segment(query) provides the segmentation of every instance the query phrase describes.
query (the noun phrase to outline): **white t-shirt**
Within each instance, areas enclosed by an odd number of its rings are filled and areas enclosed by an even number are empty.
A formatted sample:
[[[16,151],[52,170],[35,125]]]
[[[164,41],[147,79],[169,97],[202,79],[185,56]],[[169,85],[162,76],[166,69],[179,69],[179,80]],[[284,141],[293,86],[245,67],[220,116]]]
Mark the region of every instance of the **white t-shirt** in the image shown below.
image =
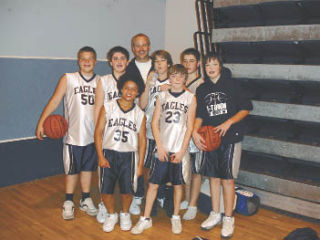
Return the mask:
[[[149,61],[145,62],[139,62],[136,60],[135,59],[135,63],[140,72],[141,75],[145,83],[146,83],[147,77],[149,72],[151,68],[152,62],[150,58]]]

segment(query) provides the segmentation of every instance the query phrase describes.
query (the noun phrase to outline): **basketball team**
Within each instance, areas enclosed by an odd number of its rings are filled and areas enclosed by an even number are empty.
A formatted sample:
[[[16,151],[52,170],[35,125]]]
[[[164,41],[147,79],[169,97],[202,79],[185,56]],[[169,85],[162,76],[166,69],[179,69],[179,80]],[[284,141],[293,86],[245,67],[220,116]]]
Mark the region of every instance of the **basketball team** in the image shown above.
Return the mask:
[[[253,108],[251,101],[232,77],[230,70],[222,66],[220,58],[213,53],[204,56],[205,72],[203,77],[199,74],[200,54],[195,48],[188,48],[181,53],[181,64],[174,64],[170,54],[164,50],[158,50],[149,55],[151,41],[147,35],[140,33],[132,37],[131,45],[134,58],[130,60],[128,51],[120,46],[112,47],[106,55],[113,73],[100,77],[93,72],[97,61],[95,49],[87,46],[80,49],[77,54],[79,71],[74,73],[67,73],[62,76],[52,96],[44,109],[38,122],[36,133],[37,138],[42,140],[44,133],[43,122],[59,105],[62,99],[64,104],[64,116],[68,123],[68,131],[64,138],[63,153],[63,160],[66,177],[65,182],[65,200],[63,204],[62,216],[64,220],[74,219],[75,204],[73,200],[75,188],[80,180],[82,194],[79,208],[91,216],[95,216],[105,232],[112,232],[119,220],[121,230],[139,234],[152,226],[152,216],[156,215],[157,205],[164,207],[171,220],[172,232],[179,235],[182,231],[182,223],[179,213],[181,209],[187,209],[181,219],[188,221],[194,219],[197,213],[197,203],[200,191],[202,176],[209,178],[212,209],[208,217],[201,225],[202,229],[209,230],[222,223],[221,234],[222,238],[231,238],[234,232],[234,221],[233,210],[235,195],[235,179],[238,173],[241,155],[241,143],[244,132],[243,120]],[[210,152],[207,148],[209,141],[197,132],[203,126],[213,126],[213,131],[222,137],[219,148]],[[97,210],[90,196],[92,173],[98,170],[100,201]],[[121,213],[116,213],[114,191],[117,183],[121,196]],[[139,215],[143,198],[145,203],[139,221],[132,227],[131,214]],[[220,198],[221,184],[223,191],[224,215],[220,211]]]

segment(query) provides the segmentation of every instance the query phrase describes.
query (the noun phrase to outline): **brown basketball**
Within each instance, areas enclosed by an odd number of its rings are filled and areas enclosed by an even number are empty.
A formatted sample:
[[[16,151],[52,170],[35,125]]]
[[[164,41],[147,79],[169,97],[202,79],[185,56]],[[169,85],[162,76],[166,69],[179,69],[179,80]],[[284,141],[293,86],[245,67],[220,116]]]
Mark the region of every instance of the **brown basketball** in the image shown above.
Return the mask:
[[[54,115],[51,115],[46,118],[43,125],[45,135],[52,139],[58,139],[63,137],[66,133],[68,129],[68,124],[65,118],[62,116],[58,114]]]
[[[202,126],[198,131],[199,134],[204,138],[206,147],[206,151],[208,151],[208,152],[216,150],[220,146],[221,142],[221,138],[219,134],[215,132],[214,127],[215,126]]]

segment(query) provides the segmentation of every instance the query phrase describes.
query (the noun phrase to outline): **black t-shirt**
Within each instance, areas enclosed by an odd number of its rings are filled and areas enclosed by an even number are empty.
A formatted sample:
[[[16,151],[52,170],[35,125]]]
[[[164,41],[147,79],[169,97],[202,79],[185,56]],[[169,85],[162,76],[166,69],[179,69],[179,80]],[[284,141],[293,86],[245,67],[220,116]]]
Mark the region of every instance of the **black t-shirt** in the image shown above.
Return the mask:
[[[230,74],[225,71],[222,71],[220,78],[215,84],[209,78],[205,78],[205,82],[198,87],[196,91],[197,105],[196,117],[202,119],[202,124],[203,126],[207,125],[218,126],[233,116],[241,110],[252,110],[253,108],[251,101],[241,88],[237,80],[231,78]],[[233,143],[241,141],[243,139],[243,135],[245,131],[243,121],[233,124],[222,139],[222,143]]]

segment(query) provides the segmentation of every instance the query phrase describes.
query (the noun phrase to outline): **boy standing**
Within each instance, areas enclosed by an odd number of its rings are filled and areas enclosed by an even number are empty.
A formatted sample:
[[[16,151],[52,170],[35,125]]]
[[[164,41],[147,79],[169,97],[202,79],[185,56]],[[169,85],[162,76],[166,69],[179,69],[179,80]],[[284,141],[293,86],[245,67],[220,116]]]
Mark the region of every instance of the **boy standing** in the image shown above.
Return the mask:
[[[235,183],[234,179],[237,177],[240,164],[241,154],[241,142],[243,138],[244,128],[242,120],[247,116],[253,107],[251,102],[240,87],[238,82],[231,78],[230,74],[222,70],[222,63],[218,56],[214,55],[213,53],[209,53],[205,58],[205,71],[206,73],[205,82],[196,89],[197,103],[197,114],[194,126],[193,135],[194,142],[200,150],[206,150],[204,140],[197,131],[202,126],[210,125],[215,127],[215,131],[219,133],[221,137],[221,145],[217,150],[205,153],[203,161],[200,171],[201,175],[209,177],[212,206],[212,210],[209,216],[201,225],[202,229],[209,230],[222,223],[221,237],[228,238],[232,237],[234,230],[234,225],[233,208],[235,196]],[[223,187],[224,211],[225,214],[223,220],[220,211],[220,187],[221,183]]]
[[[157,153],[155,158],[151,165],[150,172],[149,186],[146,196],[146,202],[144,216],[141,216],[139,221],[131,231],[134,234],[140,234],[146,229],[152,227],[152,219],[150,218],[151,210],[157,194],[158,189],[160,184],[164,184],[170,181],[174,187],[174,213],[171,219],[173,233],[177,234],[181,233],[182,229],[179,213],[181,200],[182,200],[183,185],[188,177],[189,172],[187,159],[185,157],[191,136],[195,114],[196,106],[196,101],[194,95],[185,89],[185,83],[187,75],[185,68],[182,65],[178,64],[172,66],[169,70],[169,80],[172,88],[168,91],[160,92],[156,101],[156,105],[152,121],[152,125],[153,135],[156,141]]]
[[[117,82],[120,77],[125,73],[128,65],[129,57],[129,52],[124,48],[120,46],[117,46],[110,49],[107,54],[107,59],[112,69],[112,74],[108,74],[100,77],[100,79],[97,84],[96,94],[95,99],[95,111],[94,109],[95,117],[95,124],[100,112],[100,110],[104,103],[111,101],[112,99],[116,99],[120,97],[119,92],[117,86]]]
[[[153,157],[156,144],[153,135],[151,127],[151,123],[156,103],[156,99],[161,91],[166,91],[170,89],[170,85],[168,77],[168,71],[169,67],[173,64],[171,56],[167,51],[163,50],[156,50],[152,55],[152,68],[154,68],[154,71],[150,72],[145,86],[145,90],[139,99],[140,107],[145,110],[146,116],[146,125],[147,147],[146,154],[144,164],[144,181],[146,185],[148,181],[151,163]],[[162,196],[159,189],[158,199],[161,203],[163,208],[164,200],[164,196]],[[153,207],[152,215],[156,215],[157,204],[155,203]]]
[[[128,65],[129,57],[129,52],[124,48],[120,46],[117,46],[110,49],[107,54],[107,59],[112,69],[112,74],[108,74],[101,77],[97,84],[95,99],[94,118],[96,124],[102,106],[113,99],[118,99],[120,96],[117,86],[118,79],[124,74]],[[98,206],[97,221],[100,223],[104,223],[107,215],[107,210],[104,205],[102,201],[101,201]]]
[[[80,209],[89,215],[94,216],[98,213],[90,197],[90,193],[92,172],[97,170],[97,158],[93,140],[94,132],[94,100],[97,81],[99,77],[94,72],[94,68],[96,64],[96,53],[94,49],[90,47],[83,47],[78,52],[78,63],[80,70],[79,72],[64,74],[60,80],[53,95],[44,109],[38,122],[36,133],[37,138],[41,140],[44,133],[43,128],[43,122],[59,105],[63,97],[64,99],[64,115],[68,123],[68,131],[64,139],[63,156],[64,167],[66,175],[66,195],[63,207],[62,217],[66,220],[74,219],[74,204],[73,199],[74,191],[80,175],[80,180],[82,192],[82,198],[80,201]]]
[[[192,139],[191,140],[189,146],[190,159],[191,167],[192,174],[191,181],[186,182],[185,189],[185,194],[186,200],[181,203],[181,209],[187,209],[186,213],[182,216],[184,220],[190,220],[196,218],[197,208],[197,201],[199,196],[201,185],[201,176],[199,173],[199,162],[201,154],[200,150],[196,147]],[[191,92],[195,94],[197,87],[204,82],[199,73],[200,59],[200,55],[199,51],[193,48],[189,48],[184,50],[181,54],[181,63],[186,69],[188,73],[186,84],[186,86]]]
[[[103,201],[109,212],[103,224],[103,231],[108,232],[112,232],[118,220],[118,214],[115,212],[114,195],[113,195],[116,182],[119,181],[119,186],[121,195],[122,211],[120,214],[120,230],[127,231],[131,229],[131,220],[129,212],[129,208],[131,203],[133,190],[136,190],[137,184],[137,178],[142,175],[143,161],[146,147],[145,124],[145,117],[143,112],[135,103],[135,98],[144,90],[144,86],[138,83],[134,77],[125,74],[121,76],[117,84],[118,88],[121,93],[121,98],[110,101],[101,108],[95,131],[95,142],[99,161],[100,171],[100,186]]]
[[[164,50],[157,50],[152,55],[152,59],[153,65],[155,70],[149,74],[148,79],[146,83],[145,90],[142,94],[139,100],[140,107],[145,110],[146,116],[146,133],[148,141],[147,146],[147,154],[145,160],[145,167],[150,168],[151,161],[153,152],[155,147],[155,141],[152,132],[151,125],[152,117],[154,112],[156,100],[157,97],[160,92],[168,90],[170,87],[168,77],[168,69],[172,64],[172,59],[170,54]]]

